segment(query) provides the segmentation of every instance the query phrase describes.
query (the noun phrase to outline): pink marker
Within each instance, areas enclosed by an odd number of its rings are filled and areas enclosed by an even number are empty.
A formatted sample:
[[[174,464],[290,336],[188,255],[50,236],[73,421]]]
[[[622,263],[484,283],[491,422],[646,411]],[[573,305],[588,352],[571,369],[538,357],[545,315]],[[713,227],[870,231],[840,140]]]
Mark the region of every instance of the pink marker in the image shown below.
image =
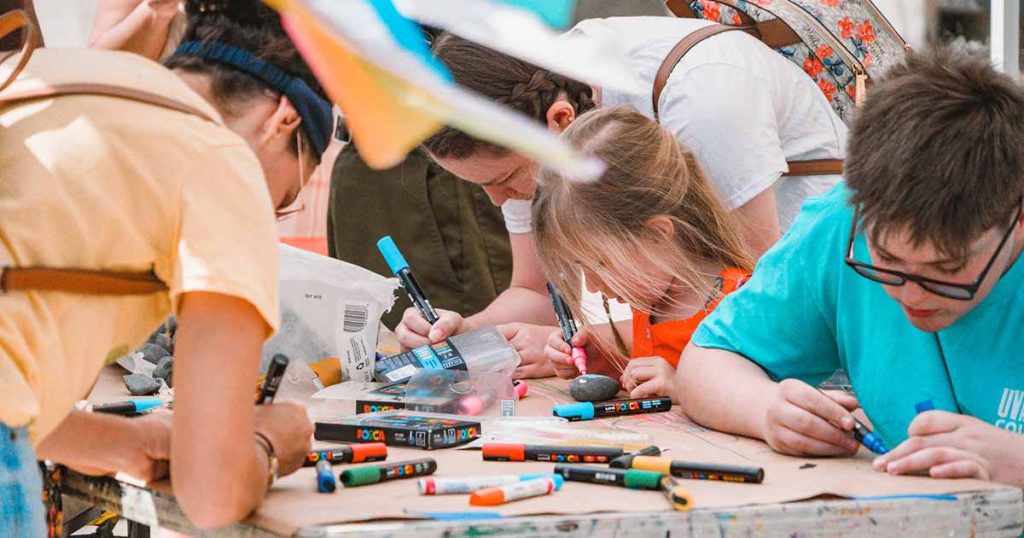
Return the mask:
[[[581,375],[585,375],[588,373],[587,364],[587,356],[586,352],[583,348],[574,346],[572,349],[571,356],[576,367],[579,371]]]
[[[548,283],[547,287],[561,332],[565,342],[572,346],[571,357],[574,364],[581,374],[588,374],[586,351],[582,348],[572,345],[573,339],[577,331],[577,326],[571,312],[562,298],[552,284]]]

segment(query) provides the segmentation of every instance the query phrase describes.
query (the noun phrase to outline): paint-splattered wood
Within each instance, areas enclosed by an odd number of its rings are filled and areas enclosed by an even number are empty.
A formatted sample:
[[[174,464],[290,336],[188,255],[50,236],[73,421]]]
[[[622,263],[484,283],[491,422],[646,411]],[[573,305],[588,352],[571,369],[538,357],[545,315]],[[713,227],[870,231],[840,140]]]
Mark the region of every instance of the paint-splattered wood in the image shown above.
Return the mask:
[[[674,458],[762,465],[766,471],[766,483],[755,486],[688,480],[684,484],[694,498],[694,511],[685,514],[671,511],[661,494],[573,482],[549,497],[534,498],[494,508],[505,519],[483,522],[423,522],[416,512],[470,511],[465,496],[420,497],[413,481],[396,481],[328,495],[315,493],[313,469],[304,469],[277,482],[258,512],[228,534],[250,536],[306,534],[385,532],[428,536],[477,533],[585,536],[663,534],[667,528],[678,536],[761,534],[892,535],[912,530],[917,535],[1019,535],[1024,527],[1024,499],[1020,490],[981,481],[941,481],[918,477],[889,477],[871,470],[867,453],[852,459],[805,459],[780,456],[760,442],[710,431],[686,421],[675,412],[600,421],[616,429],[647,433]],[[441,477],[488,473],[550,472],[551,464],[482,462],[478,452],[446,450],[429,452],[391,447],[390,462],[429,456],[437,459]],[[564,380],[531,381],[530,395],[518,405],[520,415],[549,415],[550,405],[567,399]],[[116,481],[69,477],[69,490],[76,496],[95,499],[115,508],[119,499]],[[168,482],[151,485],[162,525],[173,529],[194,532],[174,501]],[[916,493],[914,498],[849,499],[850,497]],[[115,374],[106,372],[99,388]],[[588,426],[577,422],[572,428]]]

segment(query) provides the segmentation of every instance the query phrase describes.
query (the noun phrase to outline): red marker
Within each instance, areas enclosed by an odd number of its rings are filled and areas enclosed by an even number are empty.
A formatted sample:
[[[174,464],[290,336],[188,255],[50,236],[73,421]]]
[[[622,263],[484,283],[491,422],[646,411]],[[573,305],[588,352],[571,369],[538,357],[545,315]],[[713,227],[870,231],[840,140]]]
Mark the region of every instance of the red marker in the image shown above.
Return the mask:
[[[380,442],[339,446],[310,452],[303,463],[303,467],[311,467],[316,465],[319,461],[324,460],[331,464],[372,462],[386,460],[388,452],[386,444]]]
[[[539,478],[531,480],[475,491],[470,495],[470,504],[476,506],[490,506],[503,504],[512,501],[527,498],[550,494],[554,489],[554,481],[549,478]]]
[[[481,457],[486,461],[540,461],[562,463],[608,463],[613,459],[623,455],[624,451],[620,448],[569,446],[552,446],[498,443],[484,443]]]

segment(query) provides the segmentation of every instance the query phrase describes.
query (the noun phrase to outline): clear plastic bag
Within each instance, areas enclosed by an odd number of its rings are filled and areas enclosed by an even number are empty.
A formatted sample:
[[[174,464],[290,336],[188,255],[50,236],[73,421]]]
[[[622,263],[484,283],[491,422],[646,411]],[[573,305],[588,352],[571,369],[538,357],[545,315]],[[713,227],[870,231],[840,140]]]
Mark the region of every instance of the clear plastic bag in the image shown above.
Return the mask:
[[[517,396],[514,391],[512,383],[512,368],[489,372],[472,373],[461,370],[431,369],[418,369],[408,381],[405,403],[407,409],[419,411],[445,413],[467,416],[496,415],[509,416],[514,415]]]

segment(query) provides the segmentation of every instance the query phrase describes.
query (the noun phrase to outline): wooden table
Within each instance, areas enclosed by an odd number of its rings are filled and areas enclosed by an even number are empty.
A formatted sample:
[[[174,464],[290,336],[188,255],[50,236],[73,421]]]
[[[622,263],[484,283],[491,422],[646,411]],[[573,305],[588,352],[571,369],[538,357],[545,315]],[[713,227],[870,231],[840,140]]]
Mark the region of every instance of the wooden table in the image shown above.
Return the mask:
[[[650,434],[669,456],[683,459],[762,465],[766,472],[765,484],[751,485],[696,481],[684,481],[695,501],[691,512],[673,512],[660,493],[627,490],[589,484],[569,483],[553,495],[511,503],[486,512],[501,512],[501,519],[425,520],[420,512],[471,512],[466,496],[420,497],[412,480],[401,480],[355,489],[340,488],[335,494],[316,494],[313,469],[304,469],[275,483],[263,506],[246,521],[215,534],[229,536],[472,536],[482,535],[637,536],[731,536],[735,535],[840,536],[1019,536],[1024,530],[1024,496],[1020,489],[975,480],[935,480],[923,477],[892,477],[870,470],[870,455],[846,459],[791,458],[775,454],[761,442],[706,430],[671,413],[572,424],[583,428],[604,426]],[[389,462],[432,456],[438,461],[438,476],[456,476],[479,473],[551,472],[551,464],[482,462],[478,451],[458,450],[424,451],[391,447]],[[66,495],[118,511],[123,484],[109,478],[97,479],[71,473],[66,479]],[[519,403],[519,415],[549,415],[551,403],[568,400],[563,380],[530,380],[530,395]],[[162,527],[199,535],[184,516],[165,481],[148,486]],[[102,401],[125,397],[113,371],[105,371],[94,395]]]

